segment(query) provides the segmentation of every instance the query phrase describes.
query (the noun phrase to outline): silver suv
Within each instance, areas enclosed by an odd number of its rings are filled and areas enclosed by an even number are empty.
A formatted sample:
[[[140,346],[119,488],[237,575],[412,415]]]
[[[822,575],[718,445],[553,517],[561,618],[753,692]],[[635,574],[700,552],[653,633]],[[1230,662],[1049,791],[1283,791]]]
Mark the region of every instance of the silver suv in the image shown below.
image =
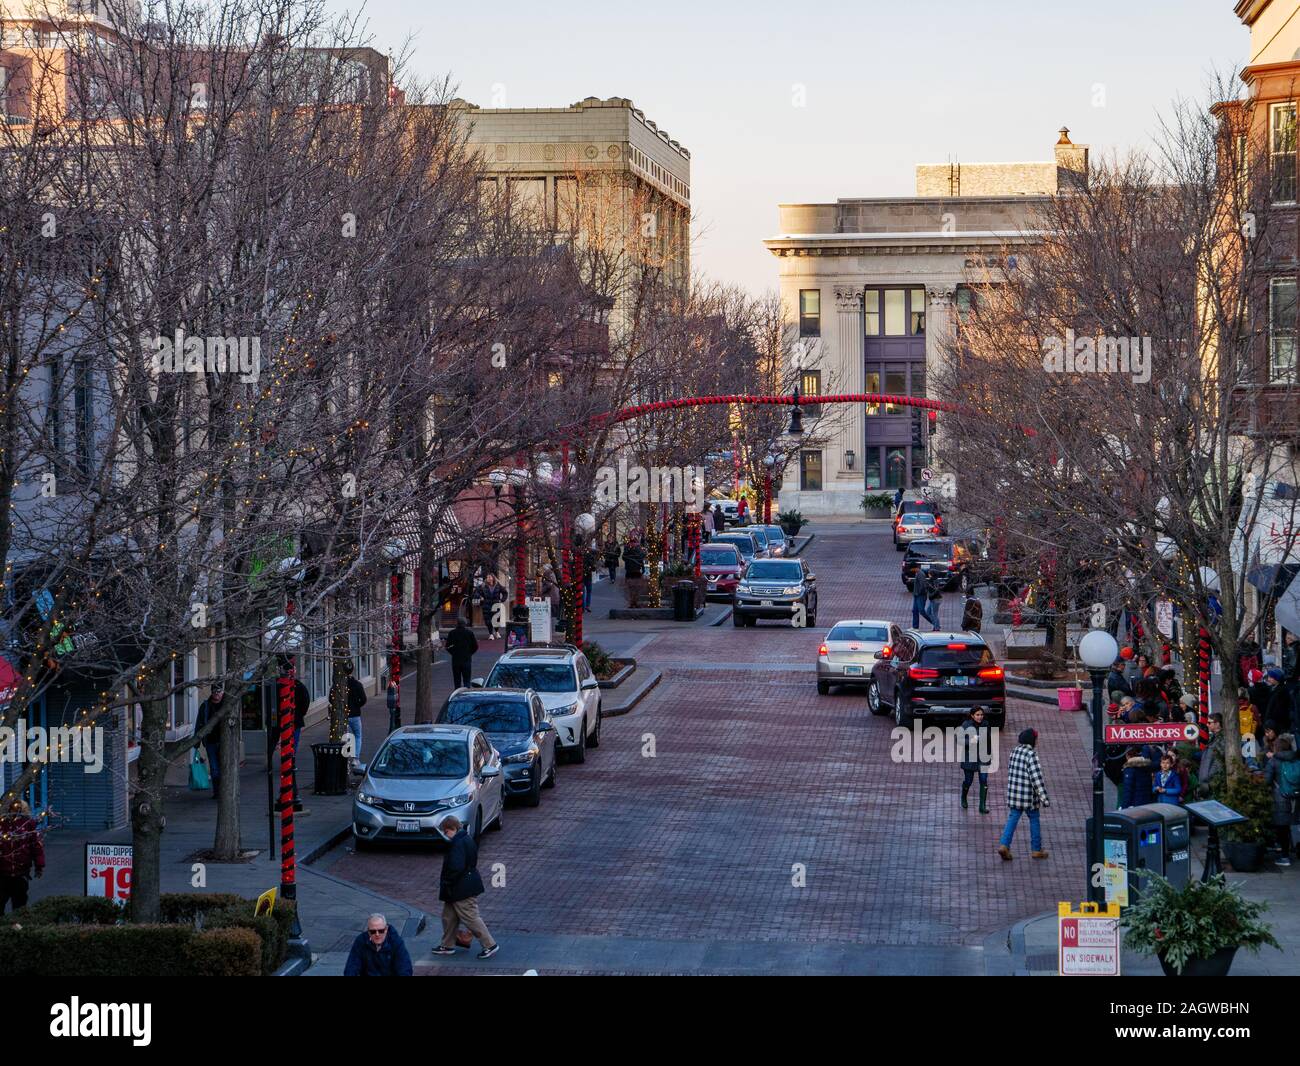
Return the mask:
[[[812,626],[816,624],[817,602],[816,579],[803,559],[756,559],[747,566],[733,595],[733,625],[738,628],[755,625],[759,618],[790,620],[795,626]]]

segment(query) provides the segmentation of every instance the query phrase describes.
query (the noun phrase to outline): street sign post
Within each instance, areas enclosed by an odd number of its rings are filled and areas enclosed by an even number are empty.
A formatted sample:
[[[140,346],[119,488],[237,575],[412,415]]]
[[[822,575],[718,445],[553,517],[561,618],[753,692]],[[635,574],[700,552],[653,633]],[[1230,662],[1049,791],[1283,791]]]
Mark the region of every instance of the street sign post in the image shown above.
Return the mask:
[[[1119,926],[1120,908],[1113,904],[1081,903],[1077,912],[1070,902],[1059,902],[1058,907],[1058,974],[1062,976],[1118,976],[1120,972],[1120,939]]]

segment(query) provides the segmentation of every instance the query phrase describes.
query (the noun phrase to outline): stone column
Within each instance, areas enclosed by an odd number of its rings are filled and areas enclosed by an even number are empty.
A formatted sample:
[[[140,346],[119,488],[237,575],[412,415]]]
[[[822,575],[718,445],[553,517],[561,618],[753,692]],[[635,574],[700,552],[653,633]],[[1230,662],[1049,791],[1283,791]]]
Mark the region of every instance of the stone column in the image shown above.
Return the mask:
[[[926,389],[928,398],[940,398],[936,390],[935,375],[947,367],[948,348],[954,335],[955,319],[955,283],[944,282],[927,285],[926,338]],[[931,466],[942,466],[939,461],[946,433],[943,415],[939,414],[937,433],[930,440],[928,460]]]
[[[865,386],[863,302],[863,288],[837,285],[834,290],[837,318],[837,344],[834,381],[824,383],[824,392],[861,393]],[[853,404],[837,417],[841,419],[835,442],[839,451],[836,475],[837,487],[855,483],[865,484],[864,408],[863,404]],[[854,470],[844,470],[844,454],[849,448],[855,452]],[[850,514],[857,508],[859,501],[856,493],[852,493]]]

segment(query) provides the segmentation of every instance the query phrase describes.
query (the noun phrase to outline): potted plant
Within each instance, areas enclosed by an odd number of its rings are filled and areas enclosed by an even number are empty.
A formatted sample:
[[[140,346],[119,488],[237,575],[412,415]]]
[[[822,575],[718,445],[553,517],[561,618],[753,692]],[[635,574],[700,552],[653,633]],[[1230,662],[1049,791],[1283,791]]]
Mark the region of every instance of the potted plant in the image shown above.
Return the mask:
[[[1268,904],[1243,899],[1235,886],[1229,886],[1222,874],[1207,882],[1194,880],[1178,890],[1157,873],[1141,873],[1143,889],[1140,898],[1124,911],[1121,921],[1125,944],[1140,955],[1156,955],[1167,976],[1226,976],[1237,950],[1243,948],[1257,953],[1263,944],[1281,949],[1269,926],[1259,919]]]
[[[777,521],[787,536],[793,537],[797,535],[803,527],[809,523],[798,510],[792,509],[784,512],[779,512],[776,516]]]
[[[1247,818],[1246,822],[1226,827],[1221,833],[1223,855],[1235,870],[1243,873],[1256,872],[1263,865],[1266,843],[1271,837],[1272,803],[1271,794],[1261,775],[1241,774],[1232,785],[1214,790],[1215,798]]]
[[[892,511],[893,493],[886,491],[866,492],[862,497],[860,505],[868,518],[888,517]]]

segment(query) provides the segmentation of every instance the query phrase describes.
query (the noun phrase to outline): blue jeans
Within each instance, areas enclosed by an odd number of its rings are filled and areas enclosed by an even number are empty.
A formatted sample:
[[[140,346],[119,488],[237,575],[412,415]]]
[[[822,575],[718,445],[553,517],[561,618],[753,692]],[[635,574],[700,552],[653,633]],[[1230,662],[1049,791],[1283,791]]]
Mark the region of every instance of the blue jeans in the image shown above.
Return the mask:
[[[920,618],[924,618],[934,626],[938,626],[937,618],[933,611],[932,603],[927,597],[914,595],[912,602],[912,628],[919,628]]]
[[[360,762],[362,750],[362,720],[360,716],[348,717],[348,731],[354,736],[355,744],[354,756]]]
[[[584,590],[583,607],[590,610],[592,599],[593,585],[589,576],[584,582]]]
[[[1000,846],[1010,846],[1022,814],[1027,814],[1029,820],[1031,841],[1031,847],[1033,851],[1042,851],[1042,842],[1040,818],[1040,810],[1023,811],[1015,809],[1010,809],[1008,814],[1008,818],[1000,839]]]

